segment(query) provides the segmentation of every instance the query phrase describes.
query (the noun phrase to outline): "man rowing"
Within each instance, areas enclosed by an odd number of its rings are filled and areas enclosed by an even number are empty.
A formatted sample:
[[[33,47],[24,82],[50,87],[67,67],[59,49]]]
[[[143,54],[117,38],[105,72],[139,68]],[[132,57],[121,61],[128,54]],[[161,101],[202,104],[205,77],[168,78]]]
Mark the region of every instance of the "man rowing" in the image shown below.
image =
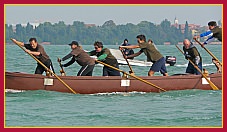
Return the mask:
[[[201,46],[204,48],[205,45],[213,41],[215,38],[222,42],[222,28],[216,25],[218,24],[214,21],[212,21],[208,22],[208,24],[209,30],[200,34],[201,35],[194,36],[194,40],[195,39],[207,36],[208,38]],[[222,65],[214,58],[212,58],[212,61],[215,65],[217,69],[217,72],[221,73],[222,71]]]
[[[64,61],[70,58],[71,58],[71,60],[65,64],[62,64],[63,67],[67,67],[71,65],[76,61],[81,67],[81,68],[77,74],[77,76],[92,76],[93,71],[95,64],[94,58],[93,60],[83,49],[82,50],[77,41],[73,41],[69,44],[71,47],[72,51],[67,55],[61,59],[58,59],[59,63],[61,60]]]
[[[89,52],[87,53],[91,56],[96,55],[97,57],[96,59],[119,69],[118,61],[117,60],[112,54],[108,48],[104,48],[102,42],[96,41],[94,44],[94,48],[96,49]],[[103,76],[120,76],[120,72],[109,67],[105,66],[103,68]]]
[[[13,42],[17,44],[19,44],[24,47],[26,48],[25,51],[30,54],[37,58],[39,61],[43,63],[46,67],[50,69],[51,68],[53,72],[54,73],[55,73],[54,70],[51,59],[49,57],[45,51],[43,46],[39,44],[38,43],[36,38],[30,38],[29,41],[30,44],[25,44],[22,42],[15,40],[17,39],[12,39]],[[35,74],[43,74],[44,70],[47,74],[47,75],[50,73],[47,73],[47,69],[44,68],[41,64],[37,63],[37,68],[36,66]]]
[[[196,47],[187,39],[186,38],[183,42],[183,49],[185,57],[185,59],[190,59],[202,72],[202,59]],[[187,68],[186,69],[186,73],[194,74],[198,75],[201,73],[198,71],[197,70],[189,61]]]
[[[125,57],[127,58],[139,56],[139,55],[144,52],[147,57],[147,60],[153,62],[153,63],[148,73],[148,76],[153,76],[155,72],[159,72],[160,71],[163,76],[168,76],[167,70],[165,64],[165,59],[161,53],[157,50],[153,44],[148,44],[150,43],[146,42],[146,38],[145,35],[139,35],[135,38],[137,38],[138,45],[125,46],[121,46],[119,47],[120,49],[125,48],[129,48],[133,49],[138,48],[142,49],[138,52],[128,56]]]

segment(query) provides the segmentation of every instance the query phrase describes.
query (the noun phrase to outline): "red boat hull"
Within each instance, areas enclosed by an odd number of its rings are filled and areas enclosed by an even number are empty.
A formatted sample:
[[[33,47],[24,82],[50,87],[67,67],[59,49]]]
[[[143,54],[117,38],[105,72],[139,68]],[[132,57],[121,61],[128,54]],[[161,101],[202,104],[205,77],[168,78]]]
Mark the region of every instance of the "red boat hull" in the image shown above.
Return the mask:
[[[120,77],[112,76],[108,77],[98,76],[59,76],[71,89],[77,93],[82,94],[108,93],[119,92],[131,92],[135,91],[140,92],[162,92],[161,90],[145,83],[139,80],[132,78],[127,79],[131,82],[126,81]],[[68,88],[61,82],[55,77],[48,77],[41,75],[31,74],[12,72],[5,72],[5,89],[22,90],[43,90],[63,92],[72,93],[72,91]],[[202,84],[204,83],[202,79],[201,75],[179,75],[175,76],[157,76],[149,77],[147,76],[139,77],[167,91],[174,90],[199,89],[204,90],[212,90],[209,84]],[[215,85],[222,91],[222,74],[218,73],[208,75],[211,82]]]

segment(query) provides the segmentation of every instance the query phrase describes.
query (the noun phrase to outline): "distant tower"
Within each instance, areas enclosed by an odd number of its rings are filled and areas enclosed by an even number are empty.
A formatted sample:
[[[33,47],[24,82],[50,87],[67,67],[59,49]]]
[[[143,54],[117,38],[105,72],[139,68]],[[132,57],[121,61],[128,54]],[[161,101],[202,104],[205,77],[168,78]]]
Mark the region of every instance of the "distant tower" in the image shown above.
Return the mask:
[[[174,20],[174,25],[178,25],[178,19],[177,21],[176,16]]]
[[[176,18],[175,16],[174,22],[173,26],[174,24],[174,27],[179,28],[178,24],[178,20]]]

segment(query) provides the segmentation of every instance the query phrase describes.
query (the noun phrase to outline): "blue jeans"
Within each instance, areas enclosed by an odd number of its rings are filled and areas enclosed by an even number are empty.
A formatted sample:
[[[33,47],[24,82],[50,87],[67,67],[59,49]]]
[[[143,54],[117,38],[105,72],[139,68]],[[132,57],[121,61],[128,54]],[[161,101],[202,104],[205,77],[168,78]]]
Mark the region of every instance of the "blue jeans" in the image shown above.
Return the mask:
[[[188,66],[186,69],[186,73],[194,74],[199,75],[200,75],[200,72],[198,71],[197,70],[189,61]],[[198,65],[199,68],[202,72],[202,63],[201,61]]]

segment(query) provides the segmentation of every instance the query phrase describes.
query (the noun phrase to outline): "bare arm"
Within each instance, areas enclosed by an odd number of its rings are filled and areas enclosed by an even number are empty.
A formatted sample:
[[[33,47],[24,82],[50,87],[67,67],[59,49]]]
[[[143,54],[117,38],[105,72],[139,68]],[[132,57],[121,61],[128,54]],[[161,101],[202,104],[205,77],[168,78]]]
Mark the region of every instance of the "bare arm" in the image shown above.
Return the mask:
[[[194,39],[196,39],[200,38],[200,35],[197,35],[192,38]]]
[[[30,54],[36,55],[37,56],[41,54],[40,52],[31,51],[27,49],[25,49],[25,53],[26,52]],[[24,43],[16,40],[16,39],[11,38],[12,41],[16,44],[18,44],[24,47]]]
[[[139,45],[131,45],[129,46],[119,46],[120,49],[123,48],[131,49],[140,48]]]
[[[142,52],[140,52],[140,51],[136,53],[128,56],[125,57],[127,58],[132,58],[140,55]]]
[[[30,54],[32,54],[38,56],[42,53],[39,52],[31,51],[27,49],[25,49],[26,52]]]
[[[18,45],[24,46],[24,43],[16,40],[16,39],[11,38],[11,40],[16,44],[20,44]]]

